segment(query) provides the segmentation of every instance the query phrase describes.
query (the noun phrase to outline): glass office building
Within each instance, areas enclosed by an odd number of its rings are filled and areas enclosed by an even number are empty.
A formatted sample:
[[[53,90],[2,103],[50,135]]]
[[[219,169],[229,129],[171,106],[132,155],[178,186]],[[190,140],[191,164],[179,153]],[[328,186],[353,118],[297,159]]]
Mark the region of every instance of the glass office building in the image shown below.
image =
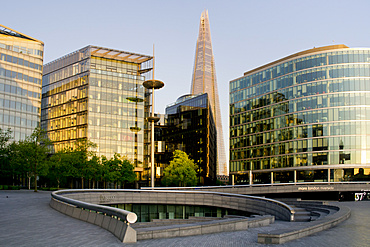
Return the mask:
[[[144,143],[144,105],[145,97],[149,94],[142,85],[145,79],[151,72],[152,66],[152,57],[128,52],[93,46],[88,46],[44,65],[44,71],[42,93],[42,127],[46,129],[56,151],[72,145],[78,139],[88,139],[98,145],[96,152],[99,156],[103,155],[110,159],[115,152],[135,162],[135,171],[143,171]]]
[[[247,72],[241,77],[230,82],[230,175],[234,176],[235,183],[271,183],[294,182],[357,181],[370,180],[370,48],[349,48],[343,44],[324,47],[316,48],[297,53]]]
[[[32,134],[34,128],[38,126],[40,122],[41,94],[41,86],[44,43],[29,36],[21,33],[10,28],[0,25],[0,128],[3,130],[11,128],[13,140],[18,141]]]
[[[174,103],[166,107],[167,123],[162,134],[166,147],[166,151],[172,154],[176,150],[180,150],[186,152],[189,156],[201,169],[199,175],[200,179],[199,183],[205,185],[214,185],[216,180],[217,164],[217,134],[216,127],[207,93],[194,95],[185,95],[181,97]]]

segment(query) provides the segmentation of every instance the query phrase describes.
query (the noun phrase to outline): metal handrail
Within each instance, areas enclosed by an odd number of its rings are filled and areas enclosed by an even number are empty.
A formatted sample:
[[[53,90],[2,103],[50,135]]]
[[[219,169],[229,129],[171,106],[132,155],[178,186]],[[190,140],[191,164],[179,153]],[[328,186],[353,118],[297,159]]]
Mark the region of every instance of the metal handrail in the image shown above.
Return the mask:
[[[141,187],[141,189],[148,190],[152,189],[153,190],[170,190],[174,189],[183,190],[190,189],[194,190],[199,189],[207,189],[230,188],[234,188],[253,187],[257,187],[278,186],[284,186],[291,185],[289,186],[302,185],[319,185],[323,184],[327,185],[342,184],[370,184],[370,181],[361,182],[359,181],[355,181],[351,182],[305,182],[287,183],[283,183],[263,184],[250,184],[230,185],[210,186],[206,186],[186,187],[157,187],[151,188],[153,187]]]
[[[123,218],[122,213],[127,214],[126,219],[130,214],[130,217],[134,217],[135,221],[130,223],[136,222],[137,218],[136,214],[128,211],[116,208],[94,204],[83,202],[76,200],[64,197],[56,194],[61,193],[65,193],[101,192],[112,192],[116,193],[121,192],[132,192],[139,193],[143,192],[148,193],[171,193],[202,194],[214,194],[222,196],[227,196],[247,198],[255,200],[267,202],[271,203],[276,204],[286,209],[291,215],[289,220],[294,220],[294,215],[295,211],[292,207],[285,203],[277,200],[256,196],[236,194],[231,193],[217,192],[205,191],[183,190],[155,190],[147,189],[149,190],[139,189],[80,189],[78,190],[65,190],[53,192],[52,195],[55,199],[56,196],[60,198],[56,198],[57,199],[76,206],[102,212],[110,215],[114,215]],[[111,212],[117,212],[121,212],[120,216]]]
[[[60,191],[56,191],[51,194],[54,199],[70,204],[76,206],[80,208],[92,210],[98,212],[104,213],[111,216],[115,216],[129,223],[135,223],[137,220],[137,216],[135,213],[125,210],[117,208],[106,206],[84,202],[59,195],[57,194],[62,194],[78,192],[92,192],[89,190],[62,190]]]

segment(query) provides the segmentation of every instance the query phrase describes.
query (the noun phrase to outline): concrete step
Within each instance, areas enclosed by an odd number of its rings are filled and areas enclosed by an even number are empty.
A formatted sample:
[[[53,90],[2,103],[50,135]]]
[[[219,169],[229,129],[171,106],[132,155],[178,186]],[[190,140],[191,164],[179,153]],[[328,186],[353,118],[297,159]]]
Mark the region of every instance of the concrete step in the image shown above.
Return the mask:
[[[311,221],[311,213],[308,211],[302,208],[300,208],[295,206],[290,206],[294,209],[295,213],[294,216],[294,221],[299,222],[306,222]]]

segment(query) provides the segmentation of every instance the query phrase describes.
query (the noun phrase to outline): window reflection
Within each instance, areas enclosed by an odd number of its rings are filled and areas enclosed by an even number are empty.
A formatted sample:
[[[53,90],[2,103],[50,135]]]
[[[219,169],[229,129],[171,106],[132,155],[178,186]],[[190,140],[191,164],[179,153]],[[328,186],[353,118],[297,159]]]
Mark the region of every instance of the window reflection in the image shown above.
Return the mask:
[[[370,50],[366,49],[342,49],[335,51],[324,51],[319,54],[311,54],[290,60],[285,60],[255,72],[247,72],[245,76],[230,82],[230,172],[259,169],[284,168],[298,166],[322,166],[344,164],[365,164],[369,158],[367,144],[370,140],[367,136],[370,132]],[[301,173],[302,180],[325,180],[319,172],[314,171]],[[345,175],[341,174],[337,179],[344,179]],[[355,174],[351,171],[350,177],[354,178]]]

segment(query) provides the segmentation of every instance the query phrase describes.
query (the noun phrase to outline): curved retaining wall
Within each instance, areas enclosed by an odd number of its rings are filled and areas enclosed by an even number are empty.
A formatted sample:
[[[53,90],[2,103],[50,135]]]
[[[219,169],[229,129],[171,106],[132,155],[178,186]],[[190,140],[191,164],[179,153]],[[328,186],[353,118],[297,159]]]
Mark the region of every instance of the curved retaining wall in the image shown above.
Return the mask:
[[[78,208],[77,206],[65,203],[52,197],[49,205],[54,209],[62,213],[72,217],[101,227],[109,231],[114,235],[121,241],[124,243],[133,243],[137,242],[137,235],[136,231],[131,227],[129,223],[120,220],[119,218],[96,212],[97,211],[87,210],[83,208]]]
[[[122,204],[126,203],[131,204],[168,204],[191,205],[197,205],[217,207],[239,210],[261,215],[273,215],[277,219],[289,221],[294,221],[294,214],[295,212],[292,207],[282,202],[276,200],[260,197],[226,193],[198,191],[194,190],[193,191],[155,190],[104,190],[96,189],[94,190],[68,190],[60,191],[58,194],[69,198],[94,204]]]
[[[282,220],[293,221],[295,211],[287,204],[274,200],[266,198],[234,194],[213,192],[196,191],[130,190],[104,190],[96,189],[94,190],[65,190],[53,192],[50,204],[51,207],[67,215],[99,226],[111,232],[124,243],[131,243],[137,241],[137,231],[131,227],[129,218],[136,218],[132,212],[100,205],[119,204],[166,204],[197,205],[217,207],[239,210],[261,215],[274,215],[263,220],[264,224],[268,224],[274,221],[274,217]],[[236,231],[239,228],[234,226],[237,222],[224,222],[224,224],[217,223],[213,225],[183,229],[184,234],[189,234],[192,232],[200,232],[200,234],[215,232],[221,232],[224,228],[220,225],[233,225]],[[162,235],[166,236],[175,230],[170,229],[162,233],[154,234],[153,232],[145,237],[143,232],[140,236],[141,239],[157,237]]]

